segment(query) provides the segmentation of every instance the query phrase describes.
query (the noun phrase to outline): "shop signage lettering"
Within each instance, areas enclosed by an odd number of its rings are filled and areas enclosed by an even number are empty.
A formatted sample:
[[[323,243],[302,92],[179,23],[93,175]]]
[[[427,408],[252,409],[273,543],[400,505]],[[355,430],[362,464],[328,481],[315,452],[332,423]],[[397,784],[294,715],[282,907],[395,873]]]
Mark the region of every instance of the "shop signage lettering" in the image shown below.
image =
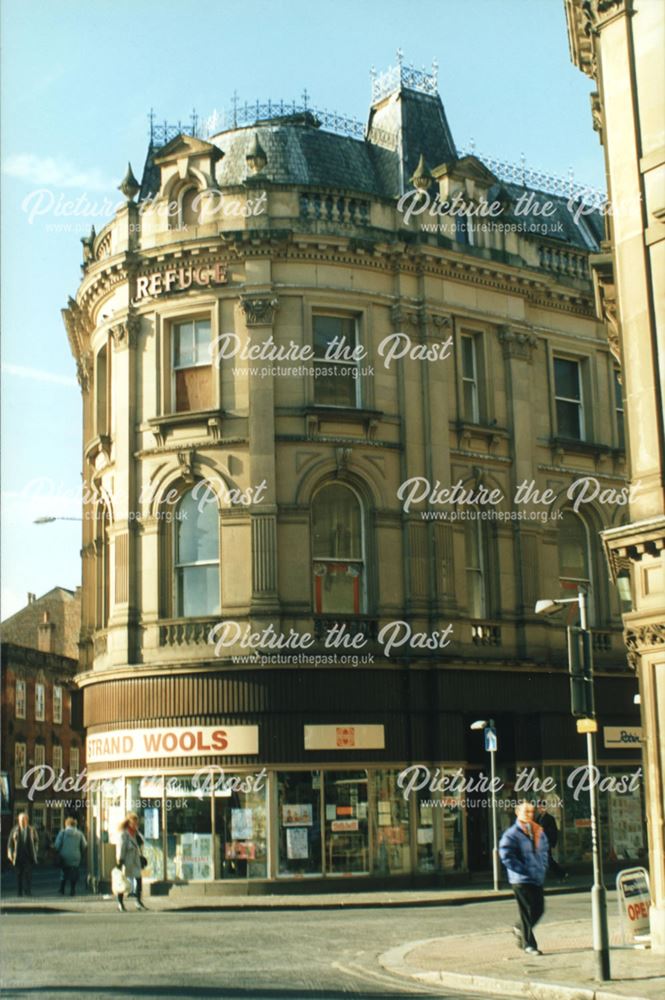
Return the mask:
[[[603,727],[603,738],[605,748],[634,749],[640,746],[642,739],[642,731],[641,727],[632,726],[618,727],[606,727]]]
[[[641,867],[625,869],[617,875],[616,884],[623,927],[624,937],[630,941],[641,935],[648,935],[650,931],[650,891],[647,871]]]
[[[122,730],[92,734],[87,737],[87,762],[91,765],[121,760],[168,758],[203,755],[258,754],[258,726],[236,726],[220,727],[204,726],[199,727],[169,727],[140,730]]]
[[[205,288],[211,285],[227,284],[228,276],[226,268],[219,263],[213,265],[199,266],[185,266],[156,271],[137,277],[134,305],[145,299],[169,293],[185,291],[191,287]]]

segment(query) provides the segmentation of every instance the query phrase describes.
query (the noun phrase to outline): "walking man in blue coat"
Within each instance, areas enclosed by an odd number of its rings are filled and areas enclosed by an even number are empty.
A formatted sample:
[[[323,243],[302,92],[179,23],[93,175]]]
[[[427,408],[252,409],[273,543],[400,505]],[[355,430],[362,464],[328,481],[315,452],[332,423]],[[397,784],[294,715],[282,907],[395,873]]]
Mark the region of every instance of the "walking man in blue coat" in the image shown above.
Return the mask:
[[[549,863],[549,847],[547,837],[540,825],[535,822],[535,806],[531,803],[522,800],[516,807],[516,822],[506,830],[500,841],[499,852],[517,901],[522,927],[514,926],[513,931],[521,948],[529,955],[541,955],[533,931],[533,929],[544,913],[544,893],[543,886]]]

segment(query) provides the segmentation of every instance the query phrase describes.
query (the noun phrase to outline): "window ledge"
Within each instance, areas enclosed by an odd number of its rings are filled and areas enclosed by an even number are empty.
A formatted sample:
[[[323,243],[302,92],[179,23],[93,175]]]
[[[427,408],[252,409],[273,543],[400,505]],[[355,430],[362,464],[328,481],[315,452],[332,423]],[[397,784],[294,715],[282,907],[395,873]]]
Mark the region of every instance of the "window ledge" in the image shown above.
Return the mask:
[[[221,435],[221,423],[226,414],[222,409],[209,409],[211,410],[189,411],[166,414],[148,420],[147,425],[152,432],[158,445],[164,445],[170,431],[174,428],[205,424],[214,441],[218,440]]]
[[[303,408],[302,412],[305,416],[307,427],[307,436],[312,437],[320,432],[320,424],[322,420],[350,423],[362,423],[369,440],[373,439],[383,416],[383,411],[364,408],[342,407],[312,404]]]
[[[509,440],[509,434],[507,430],[501,427],[484,424],[478,424],[465,421],[456,421],[454,425],[458,438],[458,447],[461,448],[471,449],[471,439],[481,437],[486,439],[488,448],[490,452],[495,448],[503,441]]]
[[[601,461],[612,456],[617,450],[608,445],[602,444],[596,442],[555,436],[550,441],[550,446],[554,456],[562,456],[566,452],[594,456],[597,461]]]

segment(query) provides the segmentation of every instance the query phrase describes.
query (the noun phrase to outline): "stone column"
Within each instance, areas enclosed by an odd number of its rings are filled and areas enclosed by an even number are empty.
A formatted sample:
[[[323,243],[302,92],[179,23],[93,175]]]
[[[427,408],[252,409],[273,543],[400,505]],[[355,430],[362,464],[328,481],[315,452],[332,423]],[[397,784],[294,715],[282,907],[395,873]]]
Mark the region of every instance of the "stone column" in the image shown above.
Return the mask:
[[[248,384],[249,412],[249,484],[254,490],[265,481],[266,486],[260,503],[249,508],[251,523],[251,554],[252,578],[251,613],[259,615],[274,615],[280,611],[277,587],[277,503],[275,451],[275,396],[273,379],[252,373],[251,367],[262,363],[249,361]],[[273,334],[273,325],[279,302],[268,288],[241,296],[240,305],[249,336],[254,343],[266,342]]]

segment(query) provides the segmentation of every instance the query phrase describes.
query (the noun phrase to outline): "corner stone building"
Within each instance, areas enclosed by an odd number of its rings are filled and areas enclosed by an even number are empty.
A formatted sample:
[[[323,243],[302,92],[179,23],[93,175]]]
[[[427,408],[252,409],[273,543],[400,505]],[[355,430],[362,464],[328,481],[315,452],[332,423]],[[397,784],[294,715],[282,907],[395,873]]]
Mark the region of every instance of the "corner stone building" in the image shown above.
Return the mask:
[[[604,149],[608,192],[613,211],[608,216],[607,237],[592,263],[598,313],[606,322],[609,341],[622,367],[632,483],[638,484],[626,522],[604,532],[603,538],[613,578],[623,580],[633,597],[624,617],[626,646],[639,679],[642,713],[652,905],[650,915],[652,948],[665,954],[665,78],[662,53],[665,46],[665,5],[657,0],[565,0],[572,61],[598,85],[591,95],[593,123]]]
[[[474,719],[494,719],[499,735],[498,767],[508,797],[522,767],[555,779],[562,799],[552,797],[567,863],[589,861],[587,805],[564,782],[586,756],[569,711],[564,628],[533,616],[536,599],[588,588],[594,632],[603,774],[634,769],[640,763],[634,685],[622,648],[618,599],[606,579],[596,533],[621,522],[626,457],[616,367],[595,311],[587,260],[602,235],[595,212],[577,222],[566,193],[530,192],[552,212],[529,232],[517,209],[528,182],[456,150],[433,76],[400,65],[374,81],[368,128],[305,108],[247,107],[205,141],[176,129],[153,128],[142,183],[129,171],[121,187],[128,201],[102,231],[84,240],[83,282],[63,314],[82,385],[84,416],[84,476],[90,499],[84,512],[82,670],[89,773],[95,780],[91,813],[92,872],[107,877],[118,821],[129,806],[141,814],[155,892],[203,880],[219,891],[281,891],[356,876],[356,884],[438,879],[489,866],[487,799],[441,783],[442,776],[476,779],[488,763]],[[602,797],[608,856],[638,858],[644,852],[640,791]],[[429,214],[438,197],[470,207],[497,200],[509,226],[473,226],[449,212]],[[525,480],[551,491],[549,505],[514,504],[515,489]],[[432,781],[405,795],[397,775],[414,763],[429,768]],[[570,484],[590,476],[599,490],[572,510]],[[459,484],[456,506],[428,493]],[[355,648],[329,644],[335,636],[354,637]],[[217,775],[202,786],[201,768]]]

